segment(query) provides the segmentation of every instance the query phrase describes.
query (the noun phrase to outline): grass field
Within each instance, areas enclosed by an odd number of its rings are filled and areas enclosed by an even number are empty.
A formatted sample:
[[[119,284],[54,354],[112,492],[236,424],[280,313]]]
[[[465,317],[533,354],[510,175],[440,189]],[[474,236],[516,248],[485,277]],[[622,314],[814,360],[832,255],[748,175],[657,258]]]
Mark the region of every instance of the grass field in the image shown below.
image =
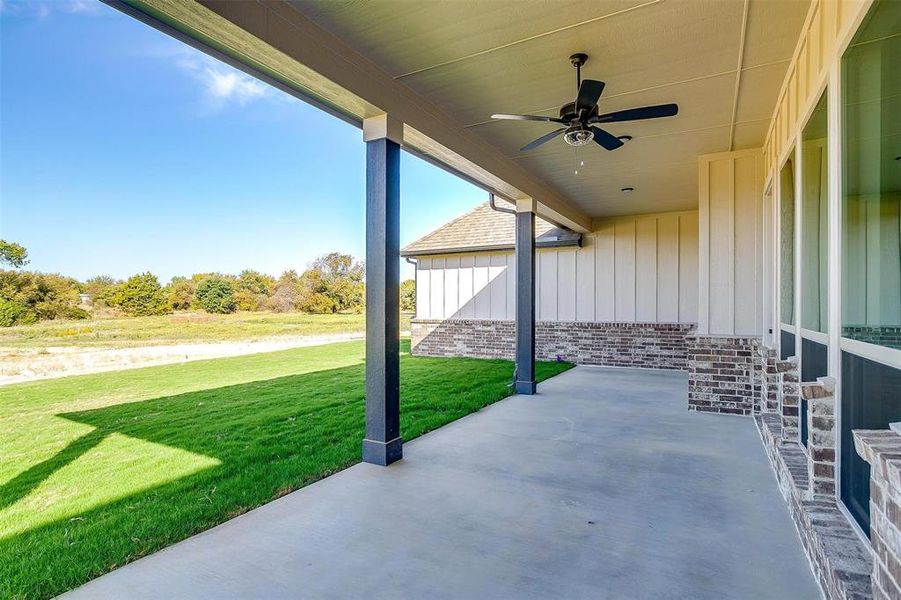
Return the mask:
[[[32,325],[0,328],[0,347],[17,348],[34,348],[66,346],[118,348],[191,342],[204,342],[250,340],[280,336],[296,336],[362,332],[365,327],[364,315],[358,314],[316,315],[297,313],[242,312],[226,315],[216,315],[193,311],[161,316],[112,318],[73,321],[69,320],[45,321]],[[410,327],[410,315],[401,315],[401,331],[408,331]]]
[[[0,598],[42,598],[56,595],[114,568],[222,522],[270,500],[358,462],[364,422],[363,377],[363,341],[29,383],[0,387]],[[512,365],[509,361],[411,357],[408,341],[401,359],[401,433],[409,440],[509,395]],[[542,380],[569,368],[566,363],[538,363],[537,374]]]

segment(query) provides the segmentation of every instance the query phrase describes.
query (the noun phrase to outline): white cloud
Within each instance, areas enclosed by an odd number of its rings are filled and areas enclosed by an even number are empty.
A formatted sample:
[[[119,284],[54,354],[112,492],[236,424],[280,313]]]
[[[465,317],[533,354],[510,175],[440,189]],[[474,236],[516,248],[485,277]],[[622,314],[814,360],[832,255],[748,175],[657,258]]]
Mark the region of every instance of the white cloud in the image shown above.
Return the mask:
[[[223,101],[233,100],[239,104],[244,104],[254,99],[265,95],[268,91],[265,85],[259,81],[243,73],[230,68],[230,72],[224,72],[208,66],[204,69],[208,93],[213,97]]]
[[[69,0],[66,2],[62,3],[62,8],[68,12],[75,13],[82,13],[95,14],[101,10],[101,5],[99,0]]]
[[[32,16],[40,20],[50,16],[53,12],[72,14],[95,15],[101,13],[103,6],[99,0],[1,0],[0,5],[0,12],[17,15]]]
[[[189,48],[179,48],[174,56],[176,65],[193,78],[201,85],[206,109],[219,110],[231,105],[243,106],[259,99],[270,98],[274,96],[272,89],[262,82],[224,63]]]

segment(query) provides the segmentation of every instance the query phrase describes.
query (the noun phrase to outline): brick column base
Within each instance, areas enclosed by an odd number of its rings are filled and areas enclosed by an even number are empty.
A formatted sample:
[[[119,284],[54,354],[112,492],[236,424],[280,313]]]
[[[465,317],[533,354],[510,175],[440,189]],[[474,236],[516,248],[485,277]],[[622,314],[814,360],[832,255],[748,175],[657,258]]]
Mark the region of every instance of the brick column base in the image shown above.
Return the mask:
[[[689,410],[745,415],[751,415],[754,410],[755,399],[760,393],[760,385],[755,374],[760,359],[757,353],[758,338],[750,337],[701,336],[688,336],[688,355],[689,387],[688,406]]]
[[[901,435],[892,430],[854,430],[853,434],[856,452],[871,465],[870,493],[870,532],[874,563],[871,579],[874,598],[878,600],[901,598]]]
[[[801,384],[801,395],[808,403],[807,421],[808,425],[808,463],[809,492],[812,499],[831,499],[835,497],[835,449],[836,445],[835,424],[835,380],[830,377],[821,377],[815,382]]]

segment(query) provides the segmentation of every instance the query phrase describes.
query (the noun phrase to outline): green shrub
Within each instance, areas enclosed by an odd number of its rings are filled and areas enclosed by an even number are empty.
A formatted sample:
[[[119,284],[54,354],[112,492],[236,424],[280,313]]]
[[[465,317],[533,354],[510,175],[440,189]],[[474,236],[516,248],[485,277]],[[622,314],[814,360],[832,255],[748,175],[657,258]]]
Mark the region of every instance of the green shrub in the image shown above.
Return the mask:
[[[70,306],[60,311],[60,315],[58,318],[77,320],[91,319],[91,314],[86,309],[76,306]]]
[[[117,286],[122,283],[109,276],[103,275],[99,275],[86,280],[82,287],[83,291],[89,295],[92,303],[96,306],[107,306],[109,298],[115,293]]]
[[[414,312],[416,303],[416,289],[415,280],[411,279],[408,279],[401,282],[400,287],[400,310],[406,312]]]
[[[323,293],[312,293],[304,296],[300,308],[302,311],[315,314],[328,314],[337,312],[338,308],[334,299]]]
[[[349,255],[337,253],[331,253],[314,260],[298,281],[299,295],[297,305],[300,310],[313,313],[340,312],[347,311],[360,312],[364,309],[365,295],[364,278],[365,270],[363,264]],[[327,297],[327,302],[323,297]]]
[[[174,310],[187,310],[192,308],[195,298],[197,283],[191,279],[187,279],[183,277],[174,277],[166,288],[166,292],[168,296],[168,300],[170,307]]]
[[[167,296],[156,276],[149,272],[145,272],[131,277],[126,281],[118,285],[107,301],[110,306],[117,307],[130,316],[145,316],[166,314],[171,312]]]
[[[273,295],[277,284],[275,279],[270,276],[251,270],[244,270],[238,276],[235,283],[235,296],[238,310],[255,311],[264,307],[268,298]]]
[[[0,298],[0,327],[8,327],[16,325],[20,325],[31,324],[37,321],[36,315],[33,311],[29,311],[28,307],[19,302]]]
[[[41,320],[68,318],[88,318],[89,314],[79,307],[79,285],[76,280],[55,274],[48,274],[5,270],[0,272],[0,299],[3,303],[1,322],[6,326],[17,324],[29,324]]]
[[[237,304],[233,287],[229,281],[221,277],[213,276],[202,280],[198,285],[195,294],[199,304],[206,312],[211,313],[223,314],[232,313],[237,309]]]

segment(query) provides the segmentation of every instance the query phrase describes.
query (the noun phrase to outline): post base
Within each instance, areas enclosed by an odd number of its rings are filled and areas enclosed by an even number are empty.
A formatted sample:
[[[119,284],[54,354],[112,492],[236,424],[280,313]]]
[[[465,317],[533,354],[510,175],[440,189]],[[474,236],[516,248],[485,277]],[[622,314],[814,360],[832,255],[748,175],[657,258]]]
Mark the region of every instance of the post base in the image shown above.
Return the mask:
[[[402,438],[398,437],[390,441],[384,442],[367,439],[363,439],[363,451],[362,460],[365,462],[382,466],[386,466],[402,459],[403,455],[402,446]]]
[[[535,395],[537,388],[537,384],[533,381],[523,381],[517,380],[514,385],[516,393],[522,395]]]

